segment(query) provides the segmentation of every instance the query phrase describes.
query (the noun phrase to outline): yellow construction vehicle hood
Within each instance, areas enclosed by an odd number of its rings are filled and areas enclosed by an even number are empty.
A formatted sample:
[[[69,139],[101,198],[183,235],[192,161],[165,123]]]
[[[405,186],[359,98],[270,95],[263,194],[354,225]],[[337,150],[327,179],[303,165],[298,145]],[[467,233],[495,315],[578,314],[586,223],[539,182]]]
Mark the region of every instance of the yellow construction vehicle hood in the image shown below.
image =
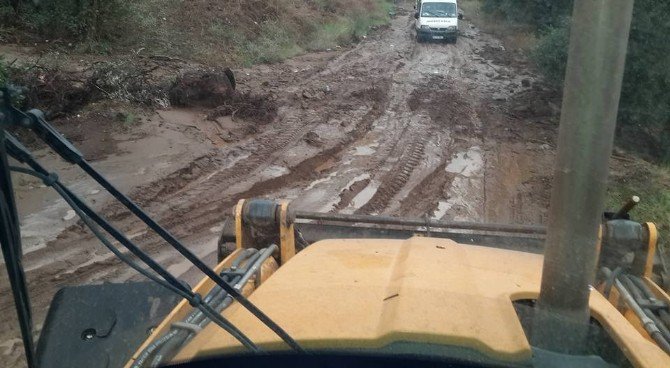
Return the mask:
[[[474,350],[492,359],[510,362],[522,362],[531,359],[531,349],[513,306],[512,300],[537,298],[539,289],[543,256],[513,251],[459,244],[449,240],[415,237],[407,240],[332,240],[317,242],[301,252],[284,265],[252,294],[250,299],[307,349],[356,349],[381,348],[395,342],[417,342],[460,347]],[[656,363],[667,361],[667,356],[657,347],[643,338],[601,294],[594,291],[591,297],[592,315],[604,326],[635,366],[652,366]],[[240,350],[240,344],[211,323],[178,356],[177,361]],[[287,349],[280,339],[245,310],[234,305],[223,313],[259,346],[266,349]]]

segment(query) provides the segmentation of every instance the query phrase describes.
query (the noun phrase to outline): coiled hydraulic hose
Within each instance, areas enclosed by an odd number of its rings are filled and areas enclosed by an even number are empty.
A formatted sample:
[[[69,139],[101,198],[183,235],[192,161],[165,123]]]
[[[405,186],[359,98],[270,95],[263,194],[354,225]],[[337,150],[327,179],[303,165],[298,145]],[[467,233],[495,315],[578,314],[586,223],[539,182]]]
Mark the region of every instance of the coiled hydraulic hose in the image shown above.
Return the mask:
[[[182,321],[172,325],[171,329],[163,336],[146,347],[140,354],[131,367],[135,368],[146,367],[150,360],[150,367],[157,367],[167,362],[177,354],[180,348],[193,338],[197,331],[205,327],[210,322],[197,310],[191,313]],[[263,264],[278,248],[275,244],[258,252],[254,250],[244,250],[251,255],[243,254],[234,261],[231,268],[222,272],[222,276],[227,277],[235,289],[241,291],[251,278],[260,268]],[[234,298],[216,285],[207,295],[212,305],[219,313],[232,304]],[[234,276],[224,276],[231,271],[240,272]],[[246,260],[245,266],[238,270],[239,265]],[[185,324],[190,328],[184,328]]]
[[[258,351],[256,345],[238,329],[206,303],[179,280],[173,276],[159,265],[138,247],[112,226],[104,221],[105,229],[113,235],[125,246],[153,269],[157,273],[164,278],[162,279],[139,266],[112,245],[106,237],[100,232],[92,221],[89,215],[100,217],[93,211],[86,204],[59,181],[57,175],[48,172],[37,163],[33,162],[40,172],[20,167],[11,167],[12,171],[24,173],[41,179],[46,185],[54,188],[73,209],[99,240],[122,261],[148,278],[187,300],[192,305],[247,347],[253,351]]]
[[[670,355],[670,344],[664,337],[654,321],[646,315],[643,310],[623,284],[618,279],[614,279],[614,283],[624,301],[636,315],[640,320],[645,329],[658,345],[663,350]],[[605,267],[602,270],[603,274],[607,277],[611,276],[611,271]]]

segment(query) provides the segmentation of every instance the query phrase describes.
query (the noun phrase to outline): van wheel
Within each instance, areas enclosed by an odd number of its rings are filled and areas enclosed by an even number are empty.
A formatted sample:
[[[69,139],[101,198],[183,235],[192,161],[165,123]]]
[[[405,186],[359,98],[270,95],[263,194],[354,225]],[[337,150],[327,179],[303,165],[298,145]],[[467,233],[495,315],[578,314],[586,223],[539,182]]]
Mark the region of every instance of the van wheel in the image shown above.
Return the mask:
[[[417,43],[421,43],[425,40],[424,39],[421,35],[417,34],[416,37],[416,38]]]

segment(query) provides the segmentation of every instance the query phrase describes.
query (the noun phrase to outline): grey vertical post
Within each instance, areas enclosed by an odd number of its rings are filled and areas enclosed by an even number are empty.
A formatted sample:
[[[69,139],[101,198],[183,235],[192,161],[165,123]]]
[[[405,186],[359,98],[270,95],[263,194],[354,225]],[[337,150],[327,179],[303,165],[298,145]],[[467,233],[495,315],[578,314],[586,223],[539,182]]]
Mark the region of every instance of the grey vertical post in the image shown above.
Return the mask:
[[[558,142],[558,153],[553,183],[540,296],[537,304],[531,339],[533,346],[564,353],[579,353],[585,344],[589,319],[589,287],[594,279],[597,256],[596,243],[604,205],[609,159],[612,147],[634,0],[575,0],[572,19],[568,62],[566,72]]]

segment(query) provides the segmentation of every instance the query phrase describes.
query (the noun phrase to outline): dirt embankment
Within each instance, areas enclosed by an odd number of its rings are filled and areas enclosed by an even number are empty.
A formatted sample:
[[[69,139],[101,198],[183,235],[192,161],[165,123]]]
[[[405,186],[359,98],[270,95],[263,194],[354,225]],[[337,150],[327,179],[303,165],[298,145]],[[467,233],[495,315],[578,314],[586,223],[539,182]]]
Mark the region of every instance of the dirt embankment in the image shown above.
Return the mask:
[[[223,218],[238,199],[251,197],[288,198],[300,209],[354,213],[370,213],[512,223],[544,223],[555,146],[557,96],[519,61],[520,56],[500,48],[500,42],[466,22],[458,44],[414,43],[413,20],[406,4],[387,28],[377,30],[356,46],[345,50],[306,54],[281,63],[235,70],[235,88],[224,72],[213,78],[186,74],[187,66],[175,61],[141,59],[150,85],[163,87],[151,90],[144,101],[96,102],[73,114],[63,110],[64,119],[56,123],[102,171],[197,254],[210,262],[214,260],[215,242]],[[28,177],[16,176],[26,250],[25,262],[38,328],[54,292],[61,286],[94,282],[135,280],[140,278],[103,249],[77,222],[62,201]],[[61,178],[90,201],[144,249],[175,274],[193,277],[186,262],[119,206],[112,204],[93,182],[41,149],[36,154],[46,165],[61,172]],[[19,365],[21,348],[11,302],[5,298],[0,303],[2,315],[2,358],[10,367]],[[86,91],[103,95],[136,91],[127,84],[97,83]],[[159,95],[184,107],[161,107]],[[9,293],[5,273],[0,276],[0,293]],[[87,80],[100,81],[100,74],[91,73]]]

